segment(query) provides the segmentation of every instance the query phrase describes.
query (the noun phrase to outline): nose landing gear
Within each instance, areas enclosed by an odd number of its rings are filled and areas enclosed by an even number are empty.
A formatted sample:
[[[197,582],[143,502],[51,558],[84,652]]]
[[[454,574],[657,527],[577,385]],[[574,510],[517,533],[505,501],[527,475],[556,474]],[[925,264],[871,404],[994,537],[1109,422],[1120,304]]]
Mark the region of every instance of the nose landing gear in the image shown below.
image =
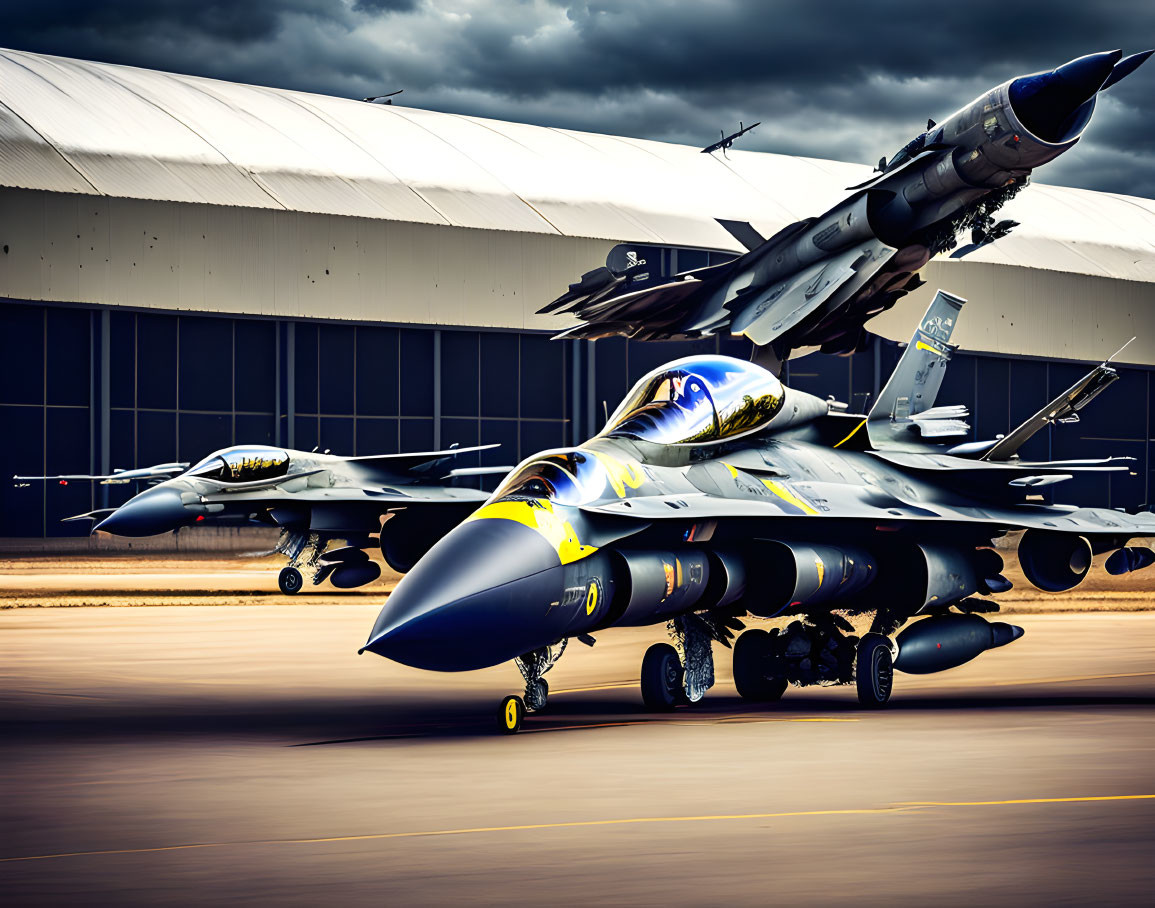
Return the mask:
[[[524,717],[529,713],[536,713],[545,709],[548,702],[549,684],[542,676],[552,668],[563,655],[569,638],[524,654],[514,660],[525,681],[525,691],[523,696],[509,695],[502,700],[497,715],[499,731],[505,734],[515,734],[520,730]]]

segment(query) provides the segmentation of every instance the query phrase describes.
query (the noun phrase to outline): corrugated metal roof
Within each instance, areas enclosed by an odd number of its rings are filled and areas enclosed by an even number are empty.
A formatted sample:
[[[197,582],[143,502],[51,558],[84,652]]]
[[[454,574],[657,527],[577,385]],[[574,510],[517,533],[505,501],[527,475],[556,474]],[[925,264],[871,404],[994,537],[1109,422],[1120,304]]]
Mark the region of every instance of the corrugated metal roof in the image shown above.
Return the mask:
[[[59,192],[353,216],[373,219],[638,242],[657,242],[737,248],[732,238],[712,220],[717,217],[749,221],[767,235],[794,220],[821,213],[870,172],[868,166],[735,150],[728,157],[701,154],[693,147],[468,117],[14,51],[0,50],[0,185]],[[1023,222],[1010,236],[968,255],[970,261],[1155,282],[1155,201],[1041,185],[1026,190],[999,214]]]

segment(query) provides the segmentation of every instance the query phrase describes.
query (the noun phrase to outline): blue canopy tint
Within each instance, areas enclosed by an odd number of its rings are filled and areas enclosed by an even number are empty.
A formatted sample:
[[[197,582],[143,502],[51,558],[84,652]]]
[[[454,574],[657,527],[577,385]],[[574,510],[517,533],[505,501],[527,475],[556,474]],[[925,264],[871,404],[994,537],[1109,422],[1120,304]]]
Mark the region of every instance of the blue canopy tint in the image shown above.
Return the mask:
[[[782,406],[784,390],[778,378],[765,369],[752,363],[727,357],[706,355],[689,357],[666,365],[642,378],[610,418],[602,434],[611,437],[624,437],[662,444],[702,444],[719,442],[754,432],[766,426]]]

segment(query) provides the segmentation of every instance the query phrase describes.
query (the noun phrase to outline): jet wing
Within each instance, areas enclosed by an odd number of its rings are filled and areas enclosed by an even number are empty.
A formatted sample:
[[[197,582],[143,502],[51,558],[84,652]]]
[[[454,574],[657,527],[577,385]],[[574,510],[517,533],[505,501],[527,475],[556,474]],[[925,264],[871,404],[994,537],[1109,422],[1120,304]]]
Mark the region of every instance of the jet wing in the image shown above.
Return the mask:
[[[397,472],[407,472],[433,462],[453,458],[463,454],[473,453],[499,448],[499,443],[454,448],[438,451],[354,456],[342,458],[343,462],[358,464],[370,467],[378,467]]]
[[[180,474],[189,468],[189,463],[177,463],[173,462],[135,469],[116,470],[108,474],[69,474],[29,476],[17,475],[12,478],[17,482],[44,481],[56,481],[66,483],[70,481],[97,481],[103,484],[118,484],[139,481],[166,479]]]
[[[733,313],[731,333],[745,335],[757,345],[769,344],[796,327],[806,318],[821,311],[825,304],[837,295],[845,299],[851,296],[884,267],[897,250],[880,241],[871,240],[816,263],[799,271],[752,298],[741,294],[725,306]]]
[[[1037,432],[1056,421],[1077,420],[1077,413],[1110,385],[1119,378],[1117,371],[1104,362],[1093,370],[1023,423],[994,444],[980,459],[988,461],[1001,461],[1011,457]]]

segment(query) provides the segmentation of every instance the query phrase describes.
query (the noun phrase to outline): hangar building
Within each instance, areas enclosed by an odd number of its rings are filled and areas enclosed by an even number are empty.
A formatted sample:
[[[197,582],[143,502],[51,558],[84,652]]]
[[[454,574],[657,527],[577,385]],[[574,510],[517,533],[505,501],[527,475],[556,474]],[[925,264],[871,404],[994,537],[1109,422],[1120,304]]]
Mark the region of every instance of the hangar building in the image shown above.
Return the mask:
[[[663,360],[699,350],[748,355],[748,343],[726,337],[687,344],[549,340],[567,321],[534,314],[582,273],[603,263],[613,244],[674,245],[737,250],[714,217],[750,222],[765,235],[827,208],[870,172],[865,166],[762,153],[700,154],[697,148],[426,111],[5,50],[0,57],[0,475],[99,471],[196,458],[235,441],[362,454],[500,441],[488,463],[509,463],[536,450],[579,441],[594,432],[634,379]],[[1060,485],[1059,500],[1129,506],[1150,502],[1152,371],[1155,366],[1155,201],[1036,184],[1004,209],[1023,224],[1015,233],[960,260],[938,258],[925,271],[928,285],[869,326],[887,339],[851,358],[812,356],[790,363],[787,384],[863,406],[939,286],[970,299],[955,339],[964,347],[952,364],[939,402],[970,405],[975,438],[1004,432],[1134,335],[1121,381],[1085,411],[1082,422],[1041,433],[1026,456],[1136,456],[1134,475],[1116,474]],[[17,487],[0,482],[0,536],[84,533],[59,518],[127,498],[125,486]],[[681,270],[706,264],[707,253],[682,253]]]

